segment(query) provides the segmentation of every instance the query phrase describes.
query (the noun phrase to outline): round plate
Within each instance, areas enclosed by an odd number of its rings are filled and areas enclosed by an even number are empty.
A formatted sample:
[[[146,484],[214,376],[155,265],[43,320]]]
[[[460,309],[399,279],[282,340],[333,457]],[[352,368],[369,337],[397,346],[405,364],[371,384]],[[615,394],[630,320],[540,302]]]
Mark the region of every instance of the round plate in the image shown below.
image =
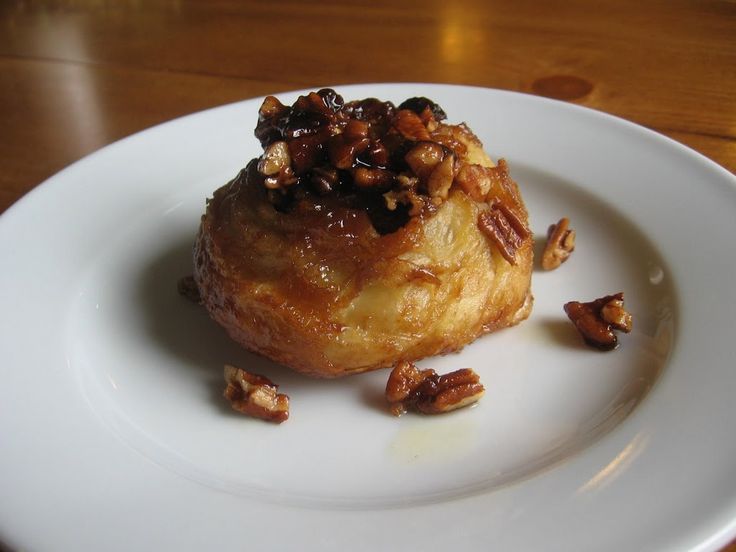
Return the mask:
[[[241,350],[196,306],[177,295],[176,280],[191,272],[191,249],[206,199],[261,150],[252,135],[260,100],[251,100],[202,112],[148,130],[104,148],[48,180],[0,217],[0,255],[7,261],[2,275],[0,423],[0,539],[14,547],[46,550],[241,549],[359,550],[454,547],[520,550],[710,549],[726,543],[736,530],[736,447],[732,427],[736,381],[730,349],[732,309],[736,304],[732,235],[736,235],[736,180],[730,173],[675,142],[626,121],[576,106],[520,94],[476,88],[425,84],[381,84],[339,87],[346,100],[373,96],[398,102],[417,94],[435,99],[454,122],[467,121],[493,158],[505,157],[529,207],[531,227],[542,244],[548,225],[567,215],[577,233],[576,249],[569,261],[553,272],[534,271],[534,314],[520,326],[483,337],[459,353],[420,362],[442,373],[472,366],[488,389],[479,405],[440,417],[391,416],[383,399],[386,371],[327,381],[309,379]],[[584,346],[561,308],[569,300],[587,300],[623,290],[635,324],[616,351],[601,353]],[[222,397],[224,363],[269,375],[292,398],[291,419],[280,426],[236,415]],[[286,104],[297,98],[296,92],[279,96]]]

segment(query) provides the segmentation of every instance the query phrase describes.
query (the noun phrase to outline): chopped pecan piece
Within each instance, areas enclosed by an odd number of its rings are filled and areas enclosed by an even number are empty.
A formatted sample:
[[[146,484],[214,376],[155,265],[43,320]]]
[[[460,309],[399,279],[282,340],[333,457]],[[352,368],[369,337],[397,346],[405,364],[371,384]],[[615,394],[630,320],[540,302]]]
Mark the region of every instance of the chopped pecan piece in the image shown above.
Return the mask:
[[[417,141],[430,141],[430,136],[428,130],[417,113],[407,109],[402,109],[397,112],[392,125],[398,130],[401,135],[410,140]]]
[[[619,344],[614,329],[629,333],[632,328],[632,317],[624,308],[624,301],[623,292],[615,294],[607,296],[585,303],[574,301],[566,303],[563,308],[580,333],[587,344],[604,351],[612,350]]]
[[[350,119],[347,123],[343,131],[344,137],[350,142],[357,142],[369,138],[369,123],[355,119]]]
[[[420,114],[420,118],[427,128],[427,130],[431,133],[435,131],[438,128],[439,124],[432,111],[428,105]]]
[[[569,219],[563,217],[558,223],[549,226],[547,240],[542,257],[542,268],[545,270],[552,270],[558,267],[567,260],[574,249],[575,245],[575,231],[569,228]]]
[[[359,167],[353,170],[353,174],[354,184],[359,188],[363,189],[372,188],[378,190],[389,190],[394,180],[394,174],[390,171],[384,169],[376,168]]]
[[[447,115],[441,107],[431,100],[425,97],[412,97],[401,103],[398,107],[400,110],[407,109],[423,116],[428,111],[435,120],[441,121],[447,118]]]
[[[435,198],[447,199],[449,191],[452,185],[454,177],[454,172],[455,160],[454,155],[449,154],[433,170],[427,182],[427,189],[430,197]]]
[[[348,169],[352,167],[355,162],[356,156],[366,150],[370,145],[370,140],[366,137],[361,137],[356,134],[348,135],[344,133],[331,137],[328,143],[328,154],[331,162],[337,169]]]
[[[295,184],[298,180],[290,166],[285,166],[274,175],[268,176],[264,179],[264,184],[267,189],[272,190],[282,189]]]
[[[433,142],[421,142],[407,152],[404,158],[412,172],[420,178],[423,182],[427,181],[434,170],[443,159],[445,154],[441,145]]]
[[[383,196],[386,206],[389,211],[395,211],[399,204],[409,206],[409,216],[415,216],[422,212],[425,206],[425,200],[422,196],[418,194],[412,189],[400,189],[398,190],[391,190],[383,194]]]
[[[399,416],[411,408],[425,414],[439,414],[462,408],[478,401],[484,393],[484,388],[479,380],[479,376],[471,369],[462,369],[440,376],[433,369],[419,370],[413,363],[406,361],[400,361],[390,374],[386,388],[386,397],[390,405],[392,414]]]
[[[516,253],[529,235],[529,231],[519,217],[501,203],[494,203],[489,210],[482,211],[478,217],[478,224],[480,228],[498,248],[503,257],[512,265],[516,264]]]
[[[289,399],[287,395],[277,393],[278,386],[264,376],[249,373],[243,370],[230,365],[225,365],[224,374],[226,385],[224,396],[230,402],[233,409],[244,414],[269,421],[281,423],[289,418]]]
[[[285,141],[278,141],[269,145],[265,150],[258,163],[258,171],[265,176],[270,176],[278,174],[283,169],[290,166],[291,162],[291,158],[288,146]]]
[[[263,119],[278,116],[284,113],[288,108],[281,103],[275,96],[267,96],[259,109],[259,117]]]
[[[177,289],[179,294],[191,301],[197,303],[201,303],[201,297],[198,286],[192,275],[182,277],[177,283]]]
[[[389,164],[390,158],[390,154],[388,149],[381,140],[373,140],[370,144],[365,153],[369,162],[375,166],[380,167],[385,167]]]
[[[466,194],[476,201],[485,201],[491,188],[492,182],[489,170],[488,168],[478,164],[472,164],[466,163],[461,166],[455,179],[457,183]]]
[[[623,296],[623,292],[613,296],[611,300],[606,302],[601,309],[601,317],[615,329],[628,333],[632,330],[633,323],[631,314],[626,311],[624,307]]]
[[[337,170],[333,167],[327,166],[325,167],[315,167],[312,171],[310,182],[313,188],[318,194],[323,195],[329,194],[336,188],[339,183],[339,176]]]

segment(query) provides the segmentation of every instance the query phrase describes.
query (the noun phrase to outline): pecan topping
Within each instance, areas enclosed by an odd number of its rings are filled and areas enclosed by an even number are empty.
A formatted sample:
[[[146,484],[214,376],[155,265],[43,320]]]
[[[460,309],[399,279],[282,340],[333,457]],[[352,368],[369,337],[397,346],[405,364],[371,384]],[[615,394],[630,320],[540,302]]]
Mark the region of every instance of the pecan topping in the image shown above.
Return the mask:
[[[353,172],[354,183],[357,187],[362,189],[369,188],[373,188],[383,190],[387,190],[391,188],[394,180],[394,174],[390,171],[378,168],[357,167]]]
[[[266,96],[260,109],[255,133],[265,151],[254,165],[258,177],[251,172],[252,181],[266,188],[265,196],[277,212],[288,213],[298,205],[318,197],[331,196],[339,206],[364,210],[377,232],[382,235],[394,232],[422,213],[430,215],[449,197],[454,188],[461,189],[476,202],[490,204],[490,211],[480,216],[479,225],[496,242],[508,261],[514,264],[516,251],[527,235],[526,227],[512,211],[522,201],[502,159],[495,168],[471,163],[468,146],[482,148],[481,142],[465,124],[451,125],[440,123],[447,116],[437,104],[424,97],[410,98],[398,106],[372,98],[346,103],[333,89],[323,89],[299,97],[291,106],[282,105],[274,96]]]
[[[469,164],[467,163],[462,165],[457,175],[455,180],[462,189],[472,198],[477,201],[485,201],[492,185],[491,175],[489,169],[477,164]]]
[[[478,401],[484,393],[484,386],[479,382],[479,377],[472,369],[462,369],[440,376],[433,369],[419,370],[413,363],[406,361],[400,361],[390,374],[386,388],[386,397],[391,407],[391,413],[398,417],[412,407],[423,414],[440,414],[467,406]]]
[[[478,215],[478,224],[480,228],[498,248],[503,257],[512,265],[516,264],[516,252],[522,246],[523,242],[529,235],[529,231],[517,215],[501,203],[494,203],[489,210],[483,211]]]
[[[564,304],[565,311],[580,333],[587,344],[604,351],[612,350],[619,344],[614,329],[629,333],[632,328],[632,317],[624,308],[624,294],[620,292],[616,294],[607,296],[585,303],[574,301]]]
[[[385,167],[389,164],[390,158],[390,154],[388,148],[379,140],[373,140],[365,153],[369,163],[374,166],[381,167]]]
[[[389,211],[395,211],[399,205],[404,205],[409,208],[408,213],[411,216],[415,216],[422,212],[426,203],[424,197],[416,193],[415,189],[409,188],[404,188],[397,190],[391,190],[383,194],[386,207]]]
[[[624,307],[623,297],[623,293],[619,293],[610,300],[605,303],[601,309],[601,316],[603,320],[609,324],[615,329],[628,333],[632,330],[633,323],[631,314],[626,311]]]
[[[227,385],[223,395],[230,402],[233,409],[244,414],[269,421],[281,423],[289,418],[289,399],[287,395],[277,393],[278,386],[264,376],[249,373],[243,370],[230,365],[225,365],[224,376]]]
[[[191,301],[197,303],[201,303],[201,296],[197,285],[192,274],[187,276],[183,277],[177,282],[177,289],[179,294]]]
[[[328,143],[328,152],[331,163],[338,169],[348,169],[352,167],[355,162],[357,155],[369,148],[370,144],[370,140],[366,137],[355,134],[349,135],[346,131],[345,133],[339,135],[333,136]]]
[[[265,177],[264,182],[265,187],[270,190],[274,190],[287,187],[296,183],[297,179],[291,166],[292,160],[288,144],[284,141],[277,141],[270,144],[266,149],[258,161],[257,168],[258,172]]]
[[[324,167],[315,167],[312,171],[310,182],[314,190],[320,195],[325,195],[331,193],[336,188],[339,183],[339,176],[337,170],[329,166]]]
[[[575,245],[575,231],[569,228],[569,219],[564,217],[555,224],[549,226],[548,230],[547,241],[543,252],[541,265],[544,270],[552,270],[558,267],[567,260],[574,249]]]
[[[259,110],[259,115],[261,118],[265,118],[277,116],[283,113],[287,108],[275,97],[269,94],[264,100]]]
[[[369,138],[369,131],[370,127],[367,122],[355,119],[350,119],[346,124],[342,134],[351,142],[358,142]]]
[[[401,103],[398,107],[401,110],[408,109],[422,116],[423,120],[426,118],[425,113],[429,112],[434,120],[441,121],[447,118],[447,115],[441,107],[431,100],[425,97],[412,97]]]
[[[432,142],[420,142],[407,153],[404,158],[409,167],[412,171],[421,181],[426,182],[437,165],[442,161],[445,154],[443,148],[440,144]]]
[[[285,141],[278,141],[269,145],[265,150],[258,163],[258,171],[265,176],[270,176],[278,174],[281,170],[291,165],[291,158],[288,146]]]
[[[436,130],[439,125],[436,118],[435,118],[434,114],[428,105],[424,110],[419,113],[420,118],[430,134]]]
[[[430,141],[430,136],[427,129],[419,115],[413,111],[406,109],[400,109],[396,114],[393,125],[397,129],[401,135],[410,140],[415,141]]]
[[[264,179],[264,184],[267,189],[272,190],[282,189],[295,184],[298,180],[290,166],[286,166],[280,170],[275,175],[269,176]]]
[[[434,198],[447,199],[449,191],[452,185],[454,177],[454,172],[455,160],[454,155],[449,154],[434,168],[427,182],[427,190],[430,197]]]

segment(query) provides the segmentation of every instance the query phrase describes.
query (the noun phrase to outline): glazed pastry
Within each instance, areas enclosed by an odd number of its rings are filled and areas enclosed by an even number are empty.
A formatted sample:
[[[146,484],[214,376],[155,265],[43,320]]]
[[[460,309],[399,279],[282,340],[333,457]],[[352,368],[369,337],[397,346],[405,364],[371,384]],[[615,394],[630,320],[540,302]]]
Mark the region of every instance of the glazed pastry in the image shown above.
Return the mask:
[[[526,208],[503,159],[495,166],[467,125],[446,125],[443,109],[425,98],[411,98],[398,106],[371,98],[347,103],[331,89],[325,89],[302,96],[289,108],[270,95],[261,106],[255,133],[265,151],[209,199],[195,247],[195,280],[204,306],[231,337],[248,349],[304,373],[325,378],[348,375],[458,350],[483,334],[519,323],[529,315],[532,303],[530,288],[533,249]]]

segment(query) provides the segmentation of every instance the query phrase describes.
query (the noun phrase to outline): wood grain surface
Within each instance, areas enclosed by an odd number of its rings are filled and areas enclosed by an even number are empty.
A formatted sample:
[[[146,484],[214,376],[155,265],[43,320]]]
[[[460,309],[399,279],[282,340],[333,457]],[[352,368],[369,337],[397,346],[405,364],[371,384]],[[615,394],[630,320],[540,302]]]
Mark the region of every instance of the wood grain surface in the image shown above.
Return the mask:
[[[141,1],[70,0],[65,2],[0,2],[0,111],[3,127],[0,138],[0,212],[30,189],[73,161],[117,139],[174,117],[227,102],[289,89],[358,82],[401,81],[447,82],[501,88],[557,97],[623,117],[663,133],[695,149],[732,171],[736,170],[736,3],[723,1],[563,1],[509,0],[325,2]]]
[[[363,82],[416,81],[480,85],[554,97],[607,112],[649,127],[691,147],[733,172],[736,165],[736,2],[723,0],[552,0],[409,0],[333,1],[115,0],[3,1],[0,9],[0,212],[66,165],[111,142],[171,118],[229,102],[290,89]],[[725,550],[736,552],[736,543]]]

